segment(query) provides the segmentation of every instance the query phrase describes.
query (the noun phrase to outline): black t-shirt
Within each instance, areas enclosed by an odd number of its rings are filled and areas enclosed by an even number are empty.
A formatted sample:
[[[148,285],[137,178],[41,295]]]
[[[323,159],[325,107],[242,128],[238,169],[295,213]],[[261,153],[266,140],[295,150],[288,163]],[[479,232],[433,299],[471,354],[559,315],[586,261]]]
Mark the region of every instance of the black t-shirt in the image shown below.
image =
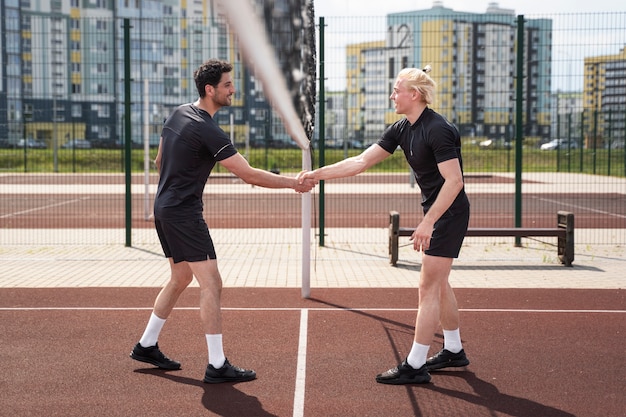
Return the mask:
[[[462,170],[461,144],[460,137],[457,129],[442,116],[431,109],[427,107],[412,126],[406,118],[397,121],[386,129],[377,143],[388,152],[393,153],[398,146],[403,150],[407,160],[413,171],[417,182],[421,190],[423,207],[426,212],[436,199],[445,180],[440,173],[437,164],[452,159],[458,159]],[[469,206],[469,202],[463,189],[450,207],[450,211],[465,209]]]
[[[201,218],[203,207],[202,196],[205,184],[216,162],[220,161],[232,156],[237,152],[229,138],[208,113],[190,103],[182,105],[175,109],[165,122],[162,133],[162,156],[159,182],[154,205],[154,214],[157,219],[170,220],[181,220],[195,218]]]

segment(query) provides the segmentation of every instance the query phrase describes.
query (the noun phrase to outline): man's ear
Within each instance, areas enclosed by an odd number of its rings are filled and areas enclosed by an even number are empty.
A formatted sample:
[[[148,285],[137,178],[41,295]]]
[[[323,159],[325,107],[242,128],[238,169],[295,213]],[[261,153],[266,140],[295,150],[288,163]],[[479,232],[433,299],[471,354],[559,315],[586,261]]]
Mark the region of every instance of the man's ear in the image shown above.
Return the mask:
[[[206,84],[205,87],[205,91],[206,95],[211,96],[213,96],[214,91],[214,87],[212,85],[208,84]]]

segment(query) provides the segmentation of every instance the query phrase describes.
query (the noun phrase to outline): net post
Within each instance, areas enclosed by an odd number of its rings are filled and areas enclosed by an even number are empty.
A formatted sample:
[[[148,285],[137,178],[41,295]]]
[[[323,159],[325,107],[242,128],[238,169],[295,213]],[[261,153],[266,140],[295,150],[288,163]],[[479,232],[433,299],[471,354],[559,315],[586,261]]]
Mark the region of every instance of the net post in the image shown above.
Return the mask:
[[[301,296],[306,299],[310,298],[310,273],[311,269],[310,264],[310,250],[311,240],[310,236],[311,232],[311,192],[302,193],[302,207],[301,211],[302,221],[302,269]],[[311,170],[312,166],[311,157],[311,148],[309,147],[302,150],[302,166],[303,170]]]

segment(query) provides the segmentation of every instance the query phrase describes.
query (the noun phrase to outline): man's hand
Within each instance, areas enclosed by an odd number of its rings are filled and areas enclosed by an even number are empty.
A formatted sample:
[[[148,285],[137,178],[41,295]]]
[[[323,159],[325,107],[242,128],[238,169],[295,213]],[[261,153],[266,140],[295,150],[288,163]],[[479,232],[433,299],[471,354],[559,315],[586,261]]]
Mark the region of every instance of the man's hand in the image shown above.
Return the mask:
[[[430,242],[434,227],[434,225],[426,221],[422,221],[415,230],[412,235],[410,239],[413,243],[413,247],[415,251],[421,252],[427,250],[430,246]]]
[[[318,181],[310,178],[305,178],[301,176],[306,172],[302,171],[296,176],[294,188],[295,191],[301,193],[309,191],[317,185]]]
[[[297,174],[296,179],[299,185],[300,184],[304,184],[306,180],[307,181],[314,181],[315,185],[319,181],[314,179],[314,171],[301,171],[301,172]]]

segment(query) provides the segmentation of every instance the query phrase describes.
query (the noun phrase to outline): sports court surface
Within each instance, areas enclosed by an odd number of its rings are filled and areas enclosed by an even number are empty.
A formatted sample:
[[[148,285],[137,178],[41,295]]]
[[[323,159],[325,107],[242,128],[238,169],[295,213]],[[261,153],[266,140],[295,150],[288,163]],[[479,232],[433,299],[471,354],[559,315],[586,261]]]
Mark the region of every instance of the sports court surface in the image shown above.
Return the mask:
[[[224,281],[224,346],[231,363],[257,370],[258,379],[248,383],[208,385],[201,382],[207,362],[206,344],[200,329],[197,285],[187,289],[165,327],[158,343],[167,355],[182,362],[182,370],[166,372],[129,359],[128,354],[143,330],[157,292],[169,272],[150,224],[144,224],[139,203],[134,236],[144,246],[122,247],[123,229],[90,229],[88,223],[110,212],[70,217],[55,208],[96,199],[90,184],[84,193],[72,183],[68,195],[57,189],[52,200],[37,185],[5,184],[9,205],[2,214],[0,261],[0,356],[4,365],[0,378],[0,416],[140,416],[317,417],[408,416],[621,417],[626,415],[626,357],[625,353],[626,305],[626,256],[623,245],[579,245],[572,269],[559,265],[554,246],[540,244],[518,248],[469,238],[450,275],[461,309],[463,343],[471,363],[467,368],[434,373],[430,385],[390,386],[375,383],[374,376],[403,360],[411,344],[416,313],[420,260],[403,241],[398,268],[388,266],[385,224],[388,212],[380,209],[378,228],[329,230],[326,248],[312,247],[311,298],[301,297],[299,231],[286,224],[284,229],[218,229],[214,231]],[[546,207],[545,223],[551,226],[557,206],[576,210],[578,242],[590,242],[587,232],[610,237],[607,226],[590,224],[602,212],[609,212],[621,226],[626,219],[622,206],[610,205],[624,194],[576,188],[593,196],[594,207],[581,207],[566,199]],[[495,193],[502,184],[474,184],[477,220],[492,218],[500,214],[481,210],[487,197],[509,198]],[[550,197],[551,187],[538,183],[529,185],[538,196],[532,202]],[[42,209],[53,213],[54,225],[34,223]],[[433,353],[442,346],[440,333],[431,344]],[[78,245],[72,241],[84,232],[86,244]],[[372,217],[372,213],[349,213],[353,217]],[[337,195],[346,193],[341,184],[337,184]],[[406,200],[403,190],[397,202]],[[403,214],[409,209],[396,206]]]
[[[159,343],[167,355],[182,362],[182,370],[166,372],[129,359],[128,354],[142,330],[158,288],[2,288],[0,294],[3,363],[0,409],[5,416],[446,416],[623,416],[626,408],[624,397],[626,367],[624,359],[625,291],[617,289],[458,289],[457,294],[462,313],[464,346],[472,363],[466,368],[434,373],[430,385],[392,386],[377,384],[373,376],[404,359],[412,338],[417,293],[416,288],[314,289],[310,299],[303,299],[297,288],[224,288],[225,348],[233,363],[257,370],[258,379],[248,383],[212,385],[201,383],[206,362],[206,344],[199,333],[198,288],[189,288],[168,322]],[[435,336],[433,351],[442,345],[441,335]]]

